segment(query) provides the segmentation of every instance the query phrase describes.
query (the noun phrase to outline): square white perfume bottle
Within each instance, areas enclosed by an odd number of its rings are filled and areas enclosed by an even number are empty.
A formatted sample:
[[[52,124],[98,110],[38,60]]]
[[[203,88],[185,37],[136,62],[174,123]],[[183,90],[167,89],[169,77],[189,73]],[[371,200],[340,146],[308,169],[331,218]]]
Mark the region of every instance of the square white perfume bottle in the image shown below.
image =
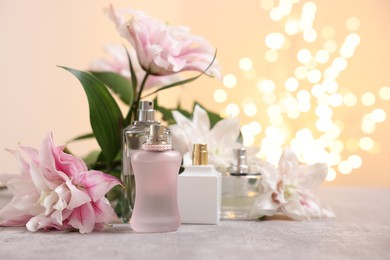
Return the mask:
[[[178,202],[182,223],[195,224],[218,224],[220,220],[221,194],[221,174],[217,171],[215,169],[213,165],[208,165],[208,159],[207,144],[194,144],[193,153],[193,165],[186,167],[184,171],[179,175],[178,182]]]

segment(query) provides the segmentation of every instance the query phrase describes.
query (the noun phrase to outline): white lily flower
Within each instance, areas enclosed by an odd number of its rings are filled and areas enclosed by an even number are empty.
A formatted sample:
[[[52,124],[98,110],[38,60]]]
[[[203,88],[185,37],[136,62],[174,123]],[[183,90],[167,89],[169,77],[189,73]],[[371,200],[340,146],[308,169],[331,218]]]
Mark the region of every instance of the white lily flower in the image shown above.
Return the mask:
[[[279,161],[279,167],[277,168],[269,164],[262,166],[262,179],[261,184],[263,191],[259,198],[255,202],[252,209],[252,214],[257,217],[270,216],[277,214],[285,215],[294,220],[300,220],[314,218],[327,218],[336,216],[330,208],[324,206],[311,192],[312,189],[316,188],[325,180],[328,169],[326,164],[320,163],[312,165],[300,165],[294,152],[290,149],[286,148]]]
[[[172,140],[173,148],[183,154],[183,165],[186,166],[191,165],[191,155],[193,147],[193,144],[202,143],[207,144],[209,155],[209,164],[213,165],[217,168],[229,166],[233,157],[233,149],[241,145],[237,141],[240,131],[240,126],[238,118],[230,118],[221,120],[210,130],[210,121],[206,111],[196,104],[194,111],[193,117],[192,121],[177,111],[173,111],[173,116],[177,124],[170,126],[172,134]]]

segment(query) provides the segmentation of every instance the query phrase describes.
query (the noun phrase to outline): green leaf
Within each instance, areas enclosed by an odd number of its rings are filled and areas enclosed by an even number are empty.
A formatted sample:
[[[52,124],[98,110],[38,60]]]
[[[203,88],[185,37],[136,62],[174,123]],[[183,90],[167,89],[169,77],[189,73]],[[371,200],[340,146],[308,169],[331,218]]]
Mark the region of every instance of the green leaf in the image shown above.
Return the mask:
[[[191,113],[185,110],[180,107],[180,103],[175,109],[169,109],[158,105],[158,100],[157,96],[154,100],[154,109],[162,114],[162,119],[168,123],[169,125],[173,124],[177,123],[176,122],[173,116],[172,111],[176,110],[177,111],[184,115],[185,117],[190,118],[191,118]]]
[[[123,125],[123,117],[117,104],[107,89],[101,81],[93,75],[93,74],[66,67],[61,67],[70,72],[79,79],[84,89],[88,99],[90,115],[90,123],[94,134],[98,143],[102,150],[105,159],[110,165],[121,149],[121,132]]]
[[[173,119],[172,111],[163,107],[160,107],[158,104],[158,100],[157,96],[154,100],[154,109],[162,114],[162,120],[166,121],[169,124],[174,124],[175,122],[174,117]]]
[[[192,113],[181,108],[179,104],[175,110],[179,112],[184,116],[188,118],[192,118]]]
[[[183,85],[191,82],[194,81],[206,73],[206,72],[211,66],[214,62],[216,58],[217,52],[216,50],[213,58],[211,62],[205,70],[203,71],[198,75],[181,81],[177,82],[171,84],[160,88],[142,97],[143,98],[145,98],[154,94],[160,91],[164,90],[181,85]]]
[[[130,105],[132,104],[134,97],[133,89],[128,79],[116,73],[110,72],[105,72],[89,71],[100,80],[115,93],[118,94],[119,97],[125,104]]]
[[[81,135],[71,139],[71,140],[68,141],[68,143],[82,140],[93,138],[95,137],[93,133],[89,133],[87,134]]]
[[[101,153],[101,151],[95,150],[93,151],[91,151],[87,156],[83,158],[84,161],[87,165],[89,169],[93,169],[98,160],[99,157]]]
[[[161,107],[157,107],[159,108],[155,110],[159,111],[162,115],[162,119],[168,123],[169,125],[174,124],[176,123],[173,117],[172,112],[171,110]]]

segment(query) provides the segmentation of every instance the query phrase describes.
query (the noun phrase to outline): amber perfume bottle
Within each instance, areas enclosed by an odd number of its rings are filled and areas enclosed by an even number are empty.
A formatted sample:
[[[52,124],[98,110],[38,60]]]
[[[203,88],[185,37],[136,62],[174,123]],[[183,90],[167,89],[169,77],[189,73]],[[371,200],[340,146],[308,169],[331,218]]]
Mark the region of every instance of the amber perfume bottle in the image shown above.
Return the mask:
[[[260,183],[261,179],[261,174],[259,168],[255,165],[248,165],[245,148],[234,149],[235,164],[234,162],[226,173],[222,175],[222,200],[221,217],[222,219],[243,220],[251,219],[251,209],[256,199],[260,195],[261,191]]]
[[[167,136],[164,130],[164,126],[158,125],[150,125],[150,133],[146,143],[142,145],[142,149],[133,153],[131,159],[135,177],[136,187],[136,192],[134,209],[130,223],[133,230],[137,232],[165,232],[174,231],[178,229],[181,223],[177,200],[177,180],[182,158],[181,154],[177,151],[172,150],[171,144],[167,140]]]
[[[182,223],[201,224],[218,224],[220,220],[221,188],[221,174],[217,172],[213,165],[208,165],[208,153],[206,144],[194,144],[192,156],[192,165],[185,167],[185,170],[179,175],[178,184],[178,199],[179,207]]]

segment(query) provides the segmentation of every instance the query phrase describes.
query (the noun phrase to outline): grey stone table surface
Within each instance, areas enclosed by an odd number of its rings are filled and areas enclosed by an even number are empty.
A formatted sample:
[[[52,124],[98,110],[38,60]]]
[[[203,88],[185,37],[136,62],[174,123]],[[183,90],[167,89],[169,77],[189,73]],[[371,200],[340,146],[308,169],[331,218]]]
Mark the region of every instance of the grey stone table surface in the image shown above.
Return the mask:
[[[117,225],[102,232],[94,232],[83,236],[77,232],[63,232],[55,231],[31,233],[24,228],[0,228],[0,259],[148,259],[371,259],[390,259],[390,189],[332,187],[320,189],[317,193],[320,198],[331,205],[336,214],[336,218],[332,219],[305,221],[293,221],[278,219],[262,221],[223,221],[218,225],[182,225],[177,232],[165,233],[143,234],[135,233],[126,225]],[[11,198],[7,191],[0,191],[0,207]]]

